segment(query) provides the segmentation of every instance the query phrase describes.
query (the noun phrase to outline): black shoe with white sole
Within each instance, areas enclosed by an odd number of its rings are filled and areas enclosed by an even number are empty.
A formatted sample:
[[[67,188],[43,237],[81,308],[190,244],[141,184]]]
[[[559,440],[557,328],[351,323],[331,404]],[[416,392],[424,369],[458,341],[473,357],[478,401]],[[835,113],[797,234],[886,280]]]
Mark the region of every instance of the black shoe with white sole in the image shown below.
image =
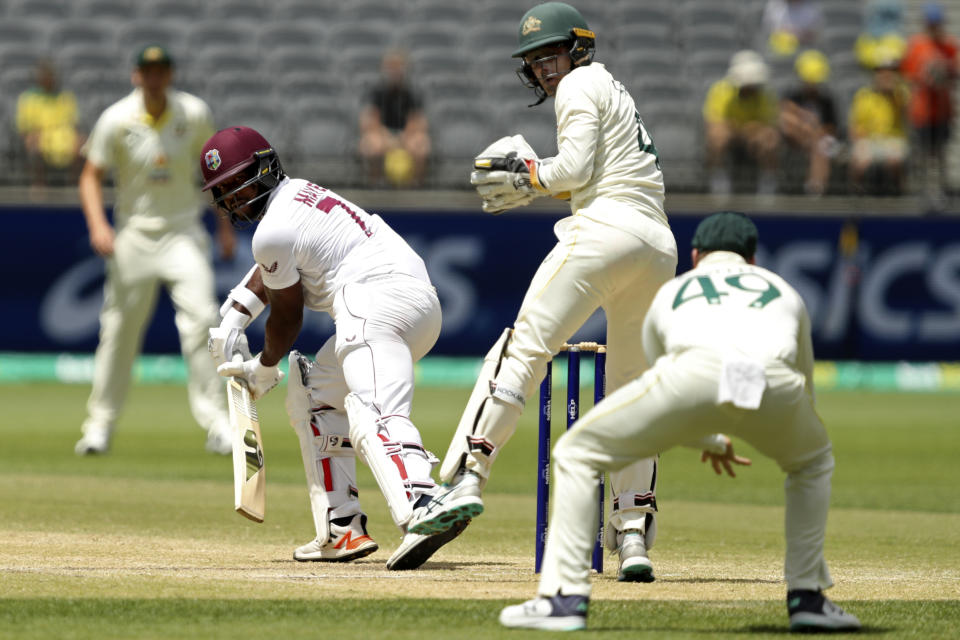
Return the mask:
[[[439,549],[462,533],[470,522],[470,520],[464,520],[457,523],[439,534],[433,535],[423,535],[411,533],[405,534],[400,545],[389,559],[386,566],[388,570],[394,570],[399,571],[416,569],[422,565]]]
[[[814,632],[831,631],[851,631],[860,629],[861,625],[856,617],[847,613],[828,599],[818,590],[790,590],[787,595],[787,602],[791,631],[810,631]]]

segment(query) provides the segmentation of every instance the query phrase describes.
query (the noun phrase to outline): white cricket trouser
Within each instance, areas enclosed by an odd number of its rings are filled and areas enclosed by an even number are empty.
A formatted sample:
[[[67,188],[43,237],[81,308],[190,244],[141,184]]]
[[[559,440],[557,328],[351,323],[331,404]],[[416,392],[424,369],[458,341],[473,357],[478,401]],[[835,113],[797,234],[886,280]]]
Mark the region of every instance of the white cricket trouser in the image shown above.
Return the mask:
[[[229,429],[222,381],[207,351],[208,328],[218,324],[218,305],[215,297],[213,271],[209,260],[210,238],[199,224],[189,230],[152,234],[126,227],[116,234],[114,255],[106,261],[106,277],[104,302],[100,317],[100,336],[95,355],[92,390],[88,402],[88,417],[82,429],[113,429],[129,392],[133,366],[154,309],[160,284],[166,287],[175,309],[175,321],[188,373],[188,398],[194,419],[205,429]]]
[[[431,285],[409,276],[392,276],[361,283],[348,284],[335,295],[334,306],[336,332],[315,355],[316,364],[306,381],[313,407],[331,406],[342,419],[338,422],[347,425],[343,399],[350,392],[357,393],[365,403],[374,405],[381,415],[391,442],[422,446],[422,438],[409,417],[414,393],[414,363],[426,355],[436,342],[441,328],[441,309],[435,290]],[[422,454],[406,446],[400,456],[401,473],[413,503],[424,493],[432,493],[436,486],[431,477],[433,464]],[[339,506],[335,501],[349,497],[345,493],[334,495],[328,492],[332,511]],[[356,484],[355,469],[350,482]]]
[[[614,390],[638,376],[648,367],[642,345],[642,324],[656,291],[675,275],[677,258],[675,241],[669,229],[638,212],[630,212],[644,222],[644,238],[578,214],[565,218],[554,226],[559,241],[544,260],[534,276],[523,301],[496,382],[522,392],[525,398],[530,398],[545,375],[547,363],[598,308],[604,308],[607,325],[607,389]],[[652,493],[655,470],[655,457],[611,473],[613,495]],[[502,446],[513,434],[522,409],[493,398],[485,407],[484,421],[490,425],[484,435],[497,446]],[[631,528],[643,530],[646,514],[654,508],[649,504],[626,510],[610,520],[620,530]],[[487,458],[472,453],[467,458],[466,466],[487,477]],[[624,206],[604,200],[598,207]]]
[[[718,432],[739,436],[776,461],[786,473],[786,544],[785,573],[788,589],[821,589],[833,585],[823,555],[823,547],[833,465],[830,440],[804,388],[804,376],[782,364],[766,365],[767,385],[759,410],[745,410],[717,402],[721,356],[701,349],[663,356],[640,378],[620,388],[587,413],[558,442],[554,450],[554,496],[539,590],[539,594],[590,594],[589,571],[597,527],[596,519],[582,517],[598,509],[597,487],[600,472],[619,469],[639,458],[649,457],[678,445],[692,445],[707,435]]]

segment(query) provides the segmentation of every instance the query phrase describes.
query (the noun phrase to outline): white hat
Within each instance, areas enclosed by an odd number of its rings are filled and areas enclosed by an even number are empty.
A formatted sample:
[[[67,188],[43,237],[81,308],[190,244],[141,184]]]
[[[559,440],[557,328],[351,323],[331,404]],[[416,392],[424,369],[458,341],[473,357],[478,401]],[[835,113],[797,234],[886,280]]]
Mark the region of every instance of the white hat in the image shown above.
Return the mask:
[[[769,77],[769,70],[761,55],[753,50],[742,50],[732,56],[727,75],[728,80],[736,87],[765,84]]]

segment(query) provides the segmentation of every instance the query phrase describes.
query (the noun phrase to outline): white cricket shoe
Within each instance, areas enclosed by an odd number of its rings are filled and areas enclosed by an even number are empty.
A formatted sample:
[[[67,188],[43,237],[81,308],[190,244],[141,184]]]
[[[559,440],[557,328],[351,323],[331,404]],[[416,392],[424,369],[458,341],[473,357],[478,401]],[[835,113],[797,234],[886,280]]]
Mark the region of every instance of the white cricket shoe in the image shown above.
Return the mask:
[[[233,445],[232,444],[232,434],[229,428],[224,429],[212,429],[207,432],[208,433],[205,445],[205,449],[209,452],[221,455],[228,455],[232,454]]]
[[[110,447],[111,429],[103,427],[94,427],[86,426],[83,435],[75,445],[75,453],[81,456],[103,454],[107,453]]]
[[[585,629],[589,601],[586,596],[577,595],[565,596],[558,593],[556,596],[546,597],[541,596],[518,605],[508,606],[502,610],[499,619],[503,626],[515,628],[523,628],[550,631],[572,631]]]
[[[407,532],[403,537],[399,546],[387,561],[386,568],[395,571],[410,570],[418,568],[422,565],[439,549],[462,533],[470,522],[469,520],[461,520],[446,530],[436,535],[421,535]]]
[[[464,469],[459,472],[451,485],[442,487],[427,505],[415,509],[407,528],[407,532],[422,535],[435,535],[446,531],[458,523],[469,521],[483,512],[484,508],[481,496],[480,477],[477,473]]]
[[[790,624],[790,631],[825,631],[856,630],[862,628],[859,619],[845,611],[825,597],[820,590],[792,590],[787,592],[787,602]]]
[[[367,516],[361,513],[355,515],[332,519],[330,523],[330,537],[328,541],[322,542],[317,539],[297,548],[294,552],[294,559],[301,562],[313,561],[318,562],[346,562],[361,558],[371,554],[379,548],[377,543],[367,534],[366,527]]]
[[[635,530],[628,530],[617,534],[618,542],[618,551],[620,563],[617,580],[624,582],[641,582],[648,583],[654,581],[653,567],[647,552],[644,535]]]

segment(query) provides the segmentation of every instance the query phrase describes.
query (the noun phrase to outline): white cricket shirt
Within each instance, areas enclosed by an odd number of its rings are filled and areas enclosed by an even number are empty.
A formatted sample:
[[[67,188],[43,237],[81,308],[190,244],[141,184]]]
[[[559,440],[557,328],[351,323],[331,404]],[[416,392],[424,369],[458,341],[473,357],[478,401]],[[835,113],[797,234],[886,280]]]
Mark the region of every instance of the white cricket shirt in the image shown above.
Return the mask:
[[[270,197],[266,212],[254,233],[252,249],[266,287],[277,290],[302,282],[306,308],[332,314],[334,294],[344,285],[390,275],[408,275],[425,282],[430,282],[424,262],[395,231],[378,215],[371,214],[333,192],[306,180],[286,178]]]
[[[139,88],[106,109],[97,121],[82,151],[88,161],[100,168],[113,171],[115,187],[114,224],[119,229],[128,226],[146,231],[182,230],[196,223],[203,210],[203,201],[198,186],[199,157],[204,143],[214,132],[212,116],[209,107],[201,99],[181,91],[169,90],[167,94],[167,106],[162,116],[156,121],[146,112],[142,92]]]
[[[651,363],[664,354],[678,353],[691,349],[708,349],[723,356],[740,357],[765,365],[780,362],[805,375],[809,384],[812,380],[813,356],[809,318],[801,297],[784,279],[767,269],[749,264],[738,253],[715,251],[705,255],[695,268],[665,283],[658,291],[644,321],[643,338],[645,353]]]
[[[633,99],[622,84],[609,73],[602,64],[594,62],[589,65],[575,68],[559,82],[555,98],[555,107],[558,129],[558,156],[540,167],[539,176],[542,184],[553,194],[569,191],[571,195],[571,209],[575,213],[588,207],[598,198],[617,201],[667,226],[667,220],[664,210],[664,183],[651,138],[644,128]],[[599,219],[609,224],[616,224],[616,220]]]

